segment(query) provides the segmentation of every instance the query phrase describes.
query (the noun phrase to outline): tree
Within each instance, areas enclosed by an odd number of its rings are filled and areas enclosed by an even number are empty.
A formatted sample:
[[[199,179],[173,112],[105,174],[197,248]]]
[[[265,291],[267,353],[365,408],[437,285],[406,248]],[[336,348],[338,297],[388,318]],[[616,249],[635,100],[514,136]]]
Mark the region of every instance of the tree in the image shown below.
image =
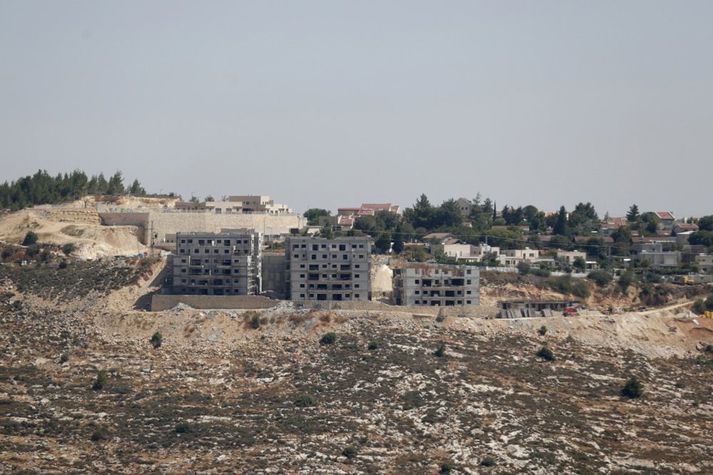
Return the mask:
[[[404,243],[403,228],[400,223],[396,228],[396,229],[393,235],[393,242],[392,249],[395,254],[401,254],[404,249]]]
[[[652,212],[646,212],[641,215],[640,220],[643,225],[642,231],[646,234],[651,235],[656,235],[658,231],[660,220],[656,214]]]
[[[602,270],[596,270],[589,273],[587,277],[595,283],[599,287],[606,287],[613,279],[612,275],[606,271]]]
[[[639,219],[639,209],[637,205],[633,204],[629,209],[629,210],[626,215],[627,221],[630,223],[637,223]]]
[[[635,376],[631,376],[627,381],[625,385],[621,391],[622,396],[632,399],[641,397],[643,394],[643,386],[639,380]]]
[[[374,244],[375,249],[377,253],[381,253],[383,254],[388,253],[391,249],[391,234],[388,232],[382,232],[376,240]]]
[[[593,205],[588,202],[586,204],[580,202],[575,207],[573,211],[569,215],[569,226],[579,234],[583,234],[588,233],[598,228],[599,224],[599,218]]]
[[[31,246],[36,244],[38,240],[38,236],[35,232],[31,231],[28,231],[25,236],[22,242],[23,247],[24,246]]]
[[[135,179],[130,186],[128,191],[131,195],[136,196],[145,196],[146,192],[139,182],[138,179]]]
[[[106,193],[110,195],[120,195],[124,194],[125,190],[123,182],[123,177],[121,172],[117,171],[109,180],[107,186]]]
[[[701,217],[698,222],[698,226],[700,231],[713,231],[713,215],[709,215],[707,216]]]
[[[320,217],[327,217],[331,215],[331,212],[325,209],[315,208],[311,208],[304,212],[303,216],[308,219],[308,225],[319,225]]]
[[[559,235],[563,235],[561,236],[567,235],[567,213],[565,207],[562,205],[557,215],[557,218],[553,230],[554,234]]]
[[[583,272],[585,270],[586,266],[586,261],[581,257],[576,257],[573,262],[572,264],[574,268],[578,270],[579,272]]]
[[[713,231],[709,231],[697,231],[692,233],[689,237],[689,244],[696,245],[701,245],[709,247],[713,246]]]
[[[412,208],[405,210],[404,214],[404,218],[416,228],[421,228],[430,229],[434,212],[434,208],[431,206],[430,202],[425,194],[422,194]]]

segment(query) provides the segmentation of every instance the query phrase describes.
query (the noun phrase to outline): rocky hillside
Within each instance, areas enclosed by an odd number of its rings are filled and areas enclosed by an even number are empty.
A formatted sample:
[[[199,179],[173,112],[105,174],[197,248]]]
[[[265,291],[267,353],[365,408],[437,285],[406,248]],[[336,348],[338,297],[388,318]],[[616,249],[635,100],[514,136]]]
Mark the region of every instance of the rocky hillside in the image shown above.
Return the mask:
[[[100,304],[107,297],[75,298],[65,305],[25,293],[10,284],[0,298],[0,473],[88,472],[231,473],[711,473],[713,469],[710,429],[713,425],[713,322],[696,319],[684,309],[649,315],[537,319],[511,322],[392,313],[302,311],[287,305],[263,312],[203,312],[182,308],[156,314],[117,309]],[[643,384],[643,395],[632,400],[620,392],[631,375]]]

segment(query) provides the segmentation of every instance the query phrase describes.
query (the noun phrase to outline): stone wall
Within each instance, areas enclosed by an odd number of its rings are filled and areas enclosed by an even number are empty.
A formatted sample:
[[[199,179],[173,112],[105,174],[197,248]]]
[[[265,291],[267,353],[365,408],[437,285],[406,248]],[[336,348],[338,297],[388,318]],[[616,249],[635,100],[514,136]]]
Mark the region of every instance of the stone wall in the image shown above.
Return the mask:
[[[266,235],[277,235],[289,233],[290,229],[302,227],[305,220],[299,215],[240,214],[217,214],[205,212],[167,212],[154,210],[144,213],[104,212],[100,214],[103,225],[134,225],[142,228],[146,240],[151,234],[153,245],[173,247],[175,243],[175,234],[179,232],[219,232],[223,229],[251,229]]]

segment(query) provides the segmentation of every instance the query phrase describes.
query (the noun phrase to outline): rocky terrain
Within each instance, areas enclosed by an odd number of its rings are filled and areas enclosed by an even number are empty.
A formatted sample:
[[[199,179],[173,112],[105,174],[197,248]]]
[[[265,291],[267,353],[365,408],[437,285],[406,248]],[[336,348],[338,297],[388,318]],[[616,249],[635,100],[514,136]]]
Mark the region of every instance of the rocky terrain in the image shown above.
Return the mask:
[[[713,321],[697,318],[684,307],[641,314],[505,321],[417,315],[402,312],[302,311],[285,304],[263,312],[201,311],[184,308],[158,313],[132,311],[134,301],[146,290],[152,278],[145,262],[105,267],[101,285],[84,286],[85,268],[77,267],[74,278],[32,279],[31,268],[22,277],[4,270],[0,310],[0,473],[187,473],[713,473],[713,346]],[[630,400],[620,392],[630,375],[643,383],[643,396]],[[551,361],[536,354],[544,346],[553,352]],[[159,347],[149,341],[157,331],[162,335]]]

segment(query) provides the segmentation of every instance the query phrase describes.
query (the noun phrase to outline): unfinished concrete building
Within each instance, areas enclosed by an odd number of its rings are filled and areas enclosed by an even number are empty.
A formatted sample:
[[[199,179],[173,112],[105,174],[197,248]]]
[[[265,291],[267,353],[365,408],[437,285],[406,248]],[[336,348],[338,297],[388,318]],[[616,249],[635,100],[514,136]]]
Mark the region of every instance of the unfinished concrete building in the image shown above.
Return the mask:
[[[453,306],[466,306],[479,305],[480,301],[479,274],[479,268],[470,266],[413,263],[409,263],[402,267],[394,270],[394,296],[396,305]]]
[[[299,302],[312,301],[366,301],[370,299],[370,267],[371,242],[368,237],[343,237],[332,239],[309,237],[292,237],[287,240],[285,253],[287,264],[287,273],[289,281],[289,293],[291,300]]]
[[[227,230],[219,233],[201,233],[197,232],[177,233],[176,238],[177,251],[173,259],[173,267],[172,276],[173,280],[172,293],[179,294],[220,295],[243,295],[260,294],[262,290],[261,261],[262,234],[246,230]]]

